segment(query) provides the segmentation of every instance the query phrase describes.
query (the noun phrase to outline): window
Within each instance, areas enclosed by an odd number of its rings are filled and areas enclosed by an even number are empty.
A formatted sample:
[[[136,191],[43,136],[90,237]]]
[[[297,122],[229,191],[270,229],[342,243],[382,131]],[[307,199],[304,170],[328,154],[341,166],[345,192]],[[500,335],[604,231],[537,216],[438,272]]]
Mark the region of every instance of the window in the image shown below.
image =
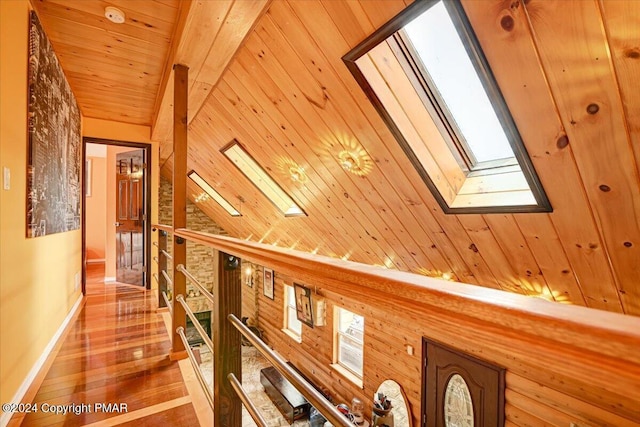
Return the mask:
[[[220,150],[270,201],[287,217],[294,216],[303,216],[307,214],[300,208],[264,170],[246,151],[235,139],[228,145]]]
[[[301,343],[302,329],[302,322],[297,319],[294,287],[289,285],[284,285],[284,326],[283,331],[293,338],[293,339]]]
[[[334,328],[335,341],[334,346],[334,366],[345,369],[347,373],[352,375],[359,379],[361,384],[363,372],[363,351],[364,329],[364,318],[343,308],[335,307]]]
[[[440,0],[427,0],[413,4],[342,58],[381,115],[422,178],[446,213],[549,212],[551,208],[513,120],[477,40],[459,2]]]
[[[193,170],[186,175],[213,199],[232,216],[241,216],[241,214],[225,199],[217,192],[196,172]]]

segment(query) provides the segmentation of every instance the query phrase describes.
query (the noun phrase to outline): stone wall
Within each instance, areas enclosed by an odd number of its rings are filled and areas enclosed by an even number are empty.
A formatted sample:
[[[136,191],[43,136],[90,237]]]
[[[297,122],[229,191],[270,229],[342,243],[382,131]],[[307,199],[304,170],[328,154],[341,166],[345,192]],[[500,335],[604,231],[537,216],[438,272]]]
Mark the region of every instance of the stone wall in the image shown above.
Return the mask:
[[[207,289],[211,291],[213,287],[214,274],[213,255],[213,249],[207,246],[187,241],[187,270]],[[203,212],[191,201],[187,199],[187,228],[196,231],[225,235],[228,233]],[[159,223],[168,225],[172,224],[172,184],[166,178],[161,178],[159,197]],[[210,310],[206,300],[202,297],[196,297],[188,296],[189,305],[195,312]],[[196,294],[197,289],[187,280],[187,295]],[[172,240],[169,238],[167,251],[172,254]]]
[[[207,246],[187,241],[187,263],[186,268],[209,290],[213,289],[214,270],[213,265],[213,249]],[[242,316],[249,317],[249,324],[257,324],[257,310],[256,295],[258,288],[256,266],[242,261],[242,268]],[[193,202],[187,200],[187,227],[191,230],[223,235],[229,234],[201,210]],[[168,179],[161,178],[159,194],[159,223],[167,225],[172,225],[172,184]],[[199,312],[211,309],[204,297],[188,297],[186,297],[192,310]],[[251,265],[254,278],[247,281],[245,269]],[[187,281],[187,294],[196,289]],[[167,252],[172,253],[172,242],[170,238],[167,243],[168,247]],[[168,274],[172,277],[170,260],[168,262]]]

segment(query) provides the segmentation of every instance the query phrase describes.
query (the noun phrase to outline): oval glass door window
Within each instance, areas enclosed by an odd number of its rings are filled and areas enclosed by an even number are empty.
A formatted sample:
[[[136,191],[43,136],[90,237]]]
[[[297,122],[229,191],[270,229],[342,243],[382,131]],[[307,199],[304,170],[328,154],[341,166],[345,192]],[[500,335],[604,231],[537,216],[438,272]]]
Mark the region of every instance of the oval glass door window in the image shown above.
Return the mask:
[[[458,374],[454,374],[450,379],[446,387],[444,398],[444,419],[446,427],[474,427],[474,418],[473,405],[469,389],[466,382],[463,377]]]

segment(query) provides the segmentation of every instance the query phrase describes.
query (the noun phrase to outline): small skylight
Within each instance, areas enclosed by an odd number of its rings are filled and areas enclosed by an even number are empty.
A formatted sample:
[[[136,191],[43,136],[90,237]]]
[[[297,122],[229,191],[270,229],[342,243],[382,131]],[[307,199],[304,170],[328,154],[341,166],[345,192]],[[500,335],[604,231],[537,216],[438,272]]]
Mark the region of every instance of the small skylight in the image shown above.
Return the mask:
[[[440,1],[428,9],[405,26],[404,29],[433,83],[431,88],[437,91],[450,113],[450,120],[454,122],[460,130],[463,141],[471,152],[475,163],[505,159],[516,158],[506,135],[466,49],[444,4]]]
[[[210,186],[196,171],[193,170],[186,175],[195,183],[231,215],[236,217],[241,215],[232,205]]]
[[[306,214],[282,189],[265,171],[244,149],[235,139],[231,144],[223,148],[221,151],[279,210],[286,216],[304,216]]]

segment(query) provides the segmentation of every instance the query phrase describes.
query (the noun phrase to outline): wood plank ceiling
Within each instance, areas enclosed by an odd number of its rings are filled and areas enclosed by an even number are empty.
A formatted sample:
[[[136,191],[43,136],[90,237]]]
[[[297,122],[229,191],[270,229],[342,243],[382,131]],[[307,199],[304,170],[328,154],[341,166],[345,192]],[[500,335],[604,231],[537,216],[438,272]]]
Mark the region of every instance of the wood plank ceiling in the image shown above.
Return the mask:
[[[159,0],[137,1],[118,0],[100,1],[64,0],[34,0],[32,3],[52,44],[82,111],[83,116],[146,125],[150,125],[154,116],[154,107],[180,10],[181,0]],[[115,6],[125,13],[125,22],[121,24],[112,23],[105,16],[106,6]]]
[[[640,72],[640,2],[613,0],[462,1],[554,209],[550,214],[445,215],[341,60],[343,55],[409,4],[403,0],[301,1],[273,0],[231,19],[232,1],[221,10],[198,14],[199,23],[188,18],[180,43],[195,66],[191,70],[189,146],[189,164],[243,215],[233,218],[211,200],[198,205],[233,236],[316,253],[438,277],[446,274],[459,281],[606,310],[640,316],[640,99],[637,95]],[[285,218],[218,150],[235,138],[308,213],[308,217]],[[226,49],[219,59],[202,59],[196,33],[208,18],[219,38],[242,46],[234,53]],[[171,177],[171,135],[166,123],[170,97],[156,103],[154,138],[161,140],[162,175]],[[360,175],[343,169],[339,155],[345,150],[360,155],[363,166]],[[303,170],[306,179],[292,179],[291,169]],[[193,200],[202,192],[190,183],[189,194]],[[77,91],[84,115],[89,111]],[[85,50],[101,50],[88,42]],[[225,16],[223,25],[213,16]]]

